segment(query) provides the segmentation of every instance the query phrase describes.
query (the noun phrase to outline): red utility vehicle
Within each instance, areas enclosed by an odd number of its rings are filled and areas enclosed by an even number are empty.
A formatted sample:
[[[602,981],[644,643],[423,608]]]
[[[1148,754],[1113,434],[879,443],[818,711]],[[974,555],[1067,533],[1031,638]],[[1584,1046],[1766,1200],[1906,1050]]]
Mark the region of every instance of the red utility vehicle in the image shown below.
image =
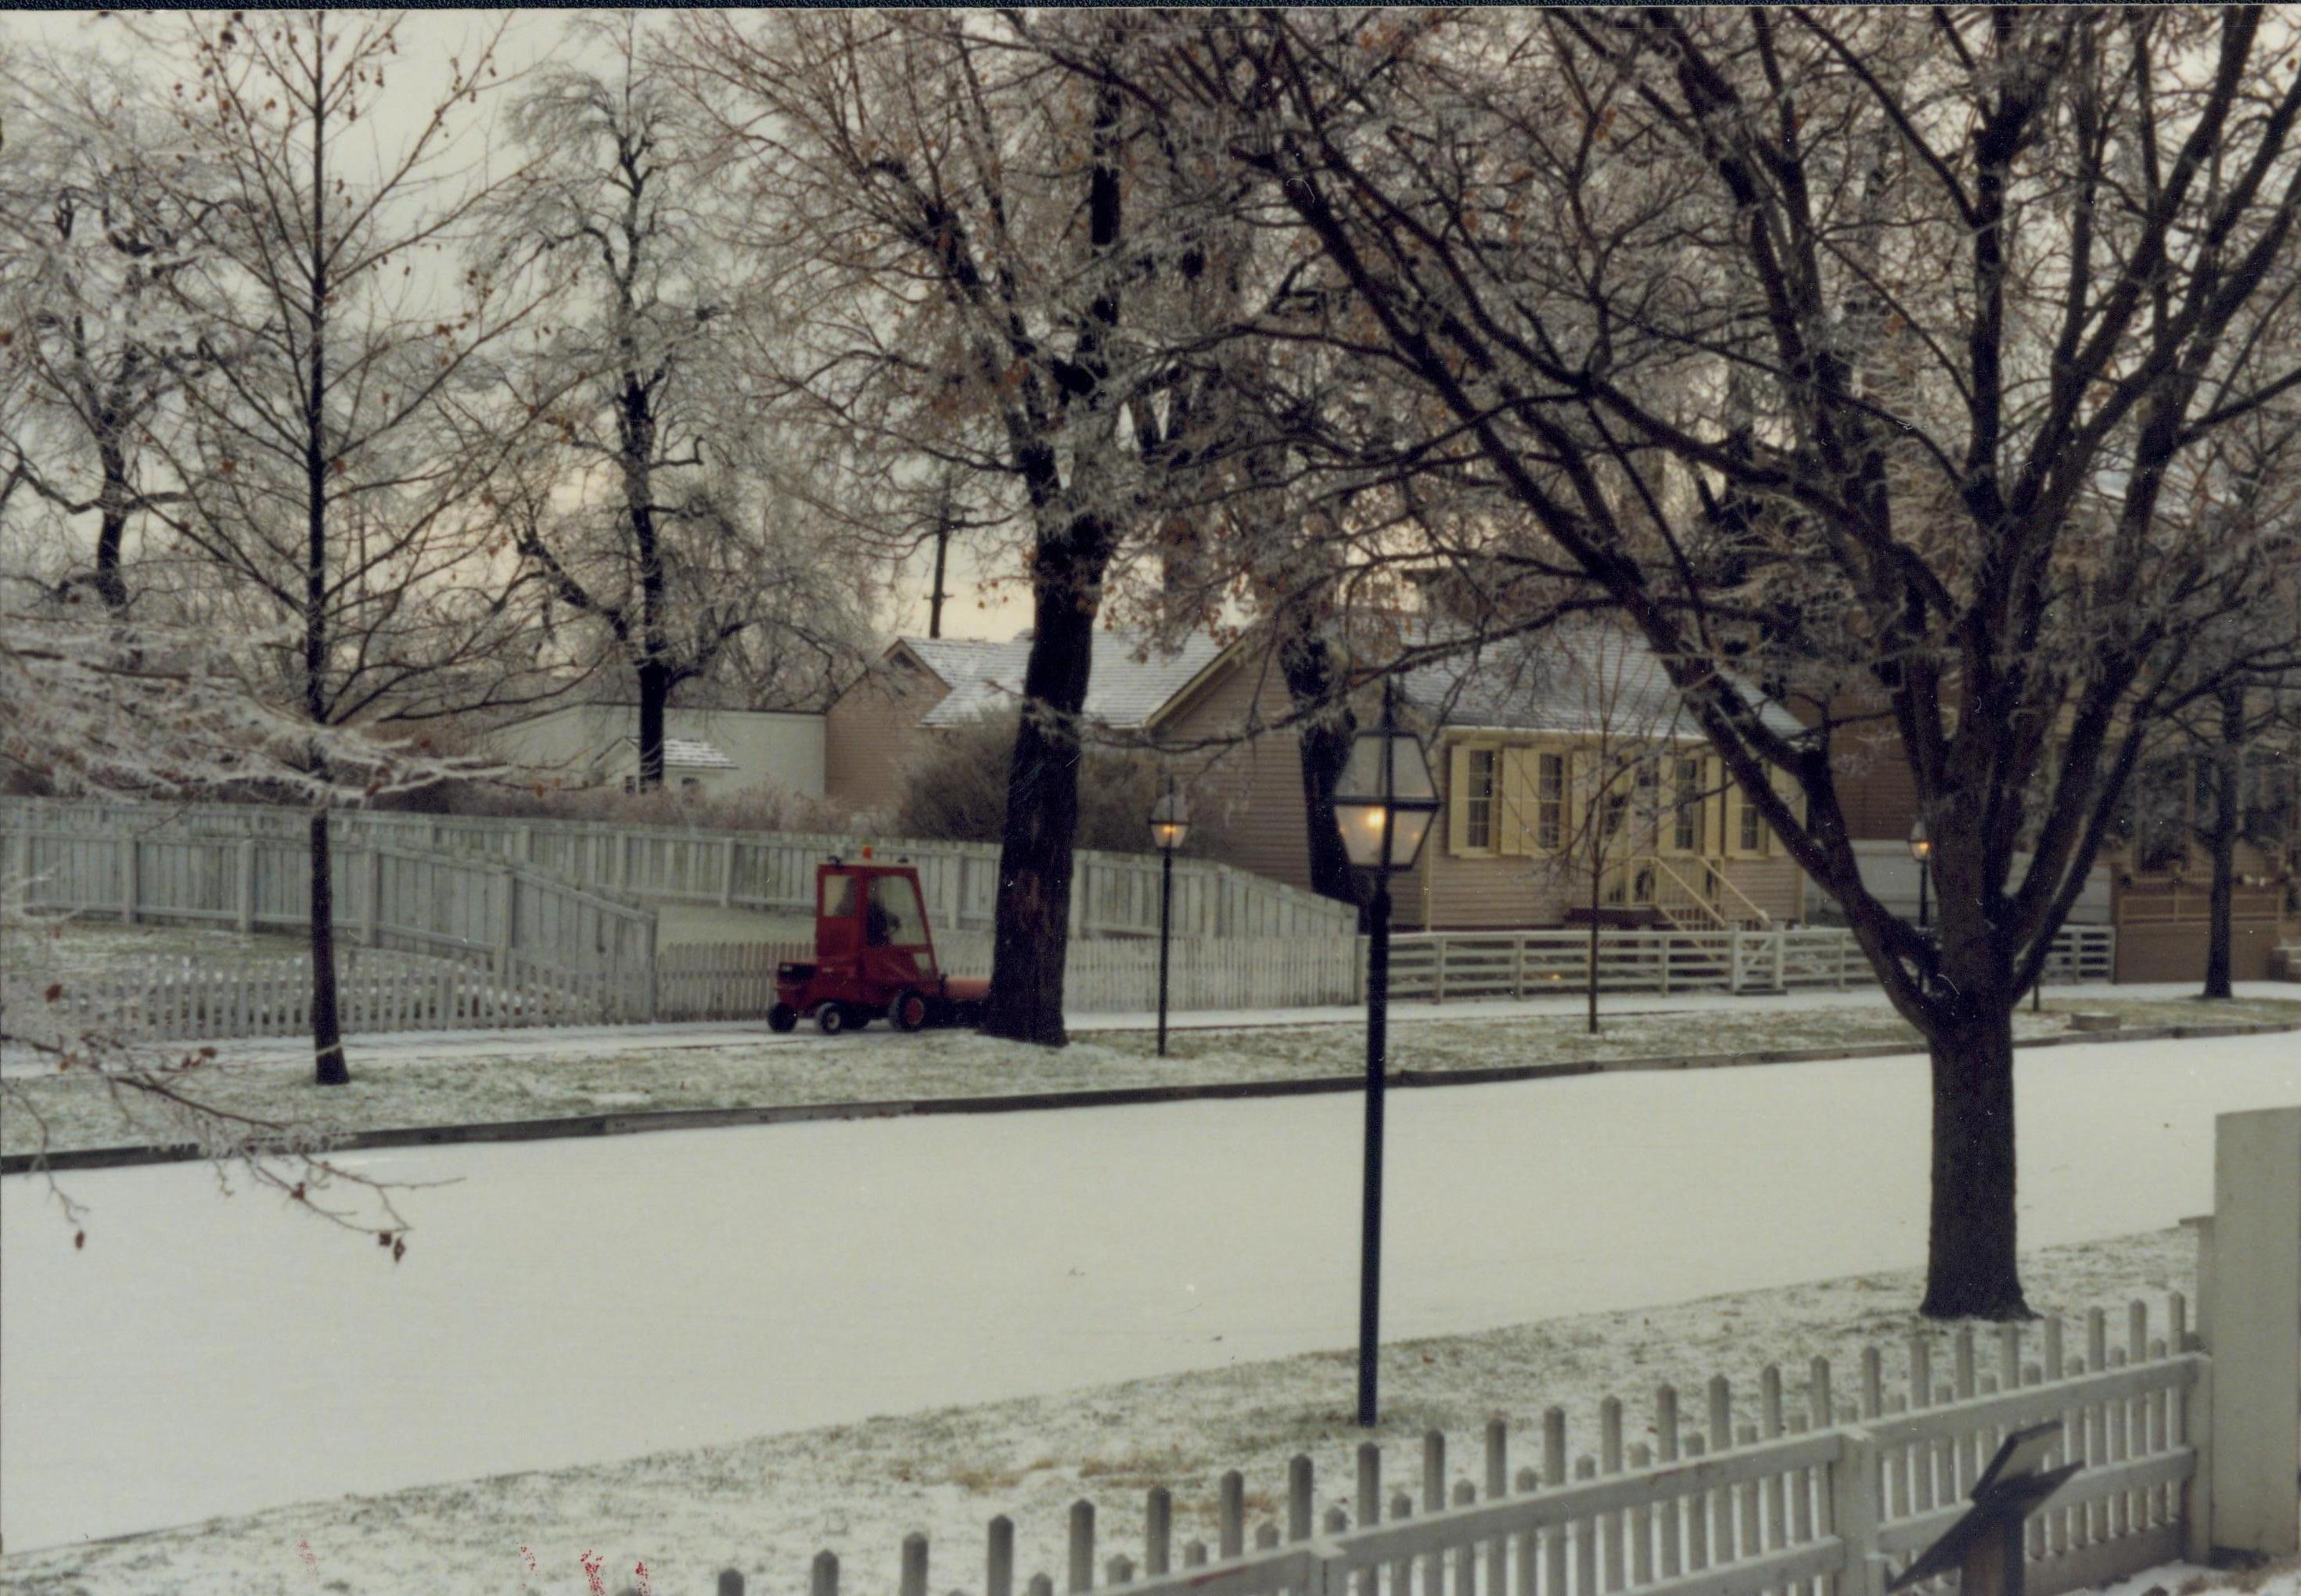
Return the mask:
[[[812,1014],[824,1035],[836,1035],[885,1015],[899,1031],[913,1032],[932,1025],[971,1025],[978,1021],[989,982],[948,977],[939,971],[915,867],[907,865],[845,864],[835,856],[817,868],[815,962],[780,964],[776,979],[778,1000],[767,1014],[771,1030],[787,1033],[804,1015]]]

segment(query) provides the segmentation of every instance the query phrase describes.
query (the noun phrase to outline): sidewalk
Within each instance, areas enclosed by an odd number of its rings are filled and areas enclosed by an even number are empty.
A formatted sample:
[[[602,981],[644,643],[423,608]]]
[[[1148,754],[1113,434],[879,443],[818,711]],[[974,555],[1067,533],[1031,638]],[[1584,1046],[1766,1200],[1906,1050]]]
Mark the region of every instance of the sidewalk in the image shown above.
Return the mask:
[[[569,1060],[649,1050],[771,1046],[858,1048],[897,1035],[882,1024],[858,1037],[822,1038],[809,1025],[780,1036],[759,1020],[392,1032],[347,1038],[347,1048],[355,1063],[382,1066],[411,1058],[428,1062],[544,1057]],[[1709,1010],[1744,1015],[1842,1008],[1878,1013],[1887,1007],[1881,990],[1865,990],[1761,994],[1617,994],[1601,1000],[1602,1019]],[[1388,1011],[1391,1024],[1580,1015],[1587,999],[1578,992],[1539,999],[1394,1003]],[[1168,1016],[1169,1032],[1248,1030],[1294,1026],[1364,1025],[1363,1006],[1336,1006],[1278,1009],[1176,1011]],[[212,1045],[237,1065],[308,1067],[311,1044],[302,1038],[269,1038],[235,1041],[147,1044],[159,1054]],[[2195,995],[2196,984],[2184,982],[2111,986],[2096,984],[2046,988],[2046,1000],[2058,1004],[2177,999]],[[1074,1035],[1153,1032],[1156,1016],[1147,1014],[1092,1014],[1071,1016],[1067,1027]],[[2301,984],[2240,982],[2235,989],[2238,998],[2301,1000]],[[0,1074],[46,1074],[50,1065],[0,1055]]]

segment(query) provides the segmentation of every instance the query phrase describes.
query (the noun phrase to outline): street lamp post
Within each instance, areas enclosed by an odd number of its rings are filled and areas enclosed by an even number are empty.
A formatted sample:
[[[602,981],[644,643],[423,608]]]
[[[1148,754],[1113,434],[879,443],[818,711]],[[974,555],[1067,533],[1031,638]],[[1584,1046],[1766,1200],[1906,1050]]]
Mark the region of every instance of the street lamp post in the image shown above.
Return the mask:
[[[1412,867],[1438,806],[1421,740],[1396,726],[1393,691],[1386,681],[1379,728],[1358,733],[1333,796],[1338,827],[1350,864],[1363,873],[1368,888],[1368,997],[1357,1423],[1370,1427],[1376,1423],[1386,1015],[1392,873]]]
[[[1929,862],[1932,844],[1927,834],[1923,820],[1920,818],[1914,822],[1908,840],[1911,856],[1919,866],[1920,879],[1918,928],[1923,932],[1929,926],[1929,895],[1930,867]]]
[[[1169,777],[1166,792],[1155,802],[1150,819],[1152,838],[1162,856],[1159,963],[1157,1050],[1160,1058],[1167,1055],[1169,958],[1174,854],[1188,835],[1189,824],[1187,805]]]

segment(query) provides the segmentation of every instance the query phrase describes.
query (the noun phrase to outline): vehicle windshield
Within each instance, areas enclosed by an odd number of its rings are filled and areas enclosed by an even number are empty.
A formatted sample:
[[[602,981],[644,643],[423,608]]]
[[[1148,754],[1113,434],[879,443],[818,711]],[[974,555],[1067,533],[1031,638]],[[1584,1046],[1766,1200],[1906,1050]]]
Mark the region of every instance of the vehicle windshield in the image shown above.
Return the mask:
[[[916,886],[908,877],[882,874],[870,880],[866,936],[866,945],[876,947],[914,947],[925,943],[925,919],[919,905]]]
[[[844,918],[853,915],[855,903],[855,877],[845,874],[827,874],[822,880],[822,900],[819,913],[826,918]]]

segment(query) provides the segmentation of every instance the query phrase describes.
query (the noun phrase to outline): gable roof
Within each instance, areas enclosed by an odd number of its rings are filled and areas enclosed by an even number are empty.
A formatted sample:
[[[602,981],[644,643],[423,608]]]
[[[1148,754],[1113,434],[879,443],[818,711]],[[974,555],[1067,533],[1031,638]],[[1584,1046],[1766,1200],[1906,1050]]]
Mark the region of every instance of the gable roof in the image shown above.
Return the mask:
[[[1406,703],[1440,717],[1444,727],[1595,734],[1611,730],[1616,736],[1700,738],[1703,734],[1646,639],[1625,628],[1598,623],[1569,621],[1539,632],[1486,644],[1460,658],[1439,662],[1402,673],[1400,691]],[[1804,727],[1781,705],[1764,702],[1758,706],[1764,725],[1779,734],[1794,737]],[[1752,684],[1730,671],[1720,674],[1746,698],[1755,698]]]
[[[1221,645],[1210,636],[1195,634],[1170,651],[1156,648],[1144,635],[1126,630],[1095,631],[1084,713],[1087,719],[1115,731],[1143,728],[1171,698],[1223,652]],[[1006,642],[902,638],[897,641],[950,686],[950,692],[919,719],[921,726],[947,727],[1017,706],[1032,640],[1026,633]]]
[[[1585,620],[1561,622],[1545,630],[1468,647],[1463,654],[1412,668],[1397,678],[1402,701],[1442,730],[1595,733],[1607,728],[1622,736],[1699,738],[1702,734],[1646,639],[1623,627]],[[1201,675],[1209,682],[1270,645],[1268,633],[1259,629],[1230,646]],[[1763,723],[1783,736],[1796,735],[1804,728],[1784,706],[1770,703],[1759,706]],[[1405,624],[1405,641],[1418,646],[1443,640],[1443,633],[1418,618]],[[1751,683],[1734,672],[1720,674],[1746,697],[1756,698]]]

